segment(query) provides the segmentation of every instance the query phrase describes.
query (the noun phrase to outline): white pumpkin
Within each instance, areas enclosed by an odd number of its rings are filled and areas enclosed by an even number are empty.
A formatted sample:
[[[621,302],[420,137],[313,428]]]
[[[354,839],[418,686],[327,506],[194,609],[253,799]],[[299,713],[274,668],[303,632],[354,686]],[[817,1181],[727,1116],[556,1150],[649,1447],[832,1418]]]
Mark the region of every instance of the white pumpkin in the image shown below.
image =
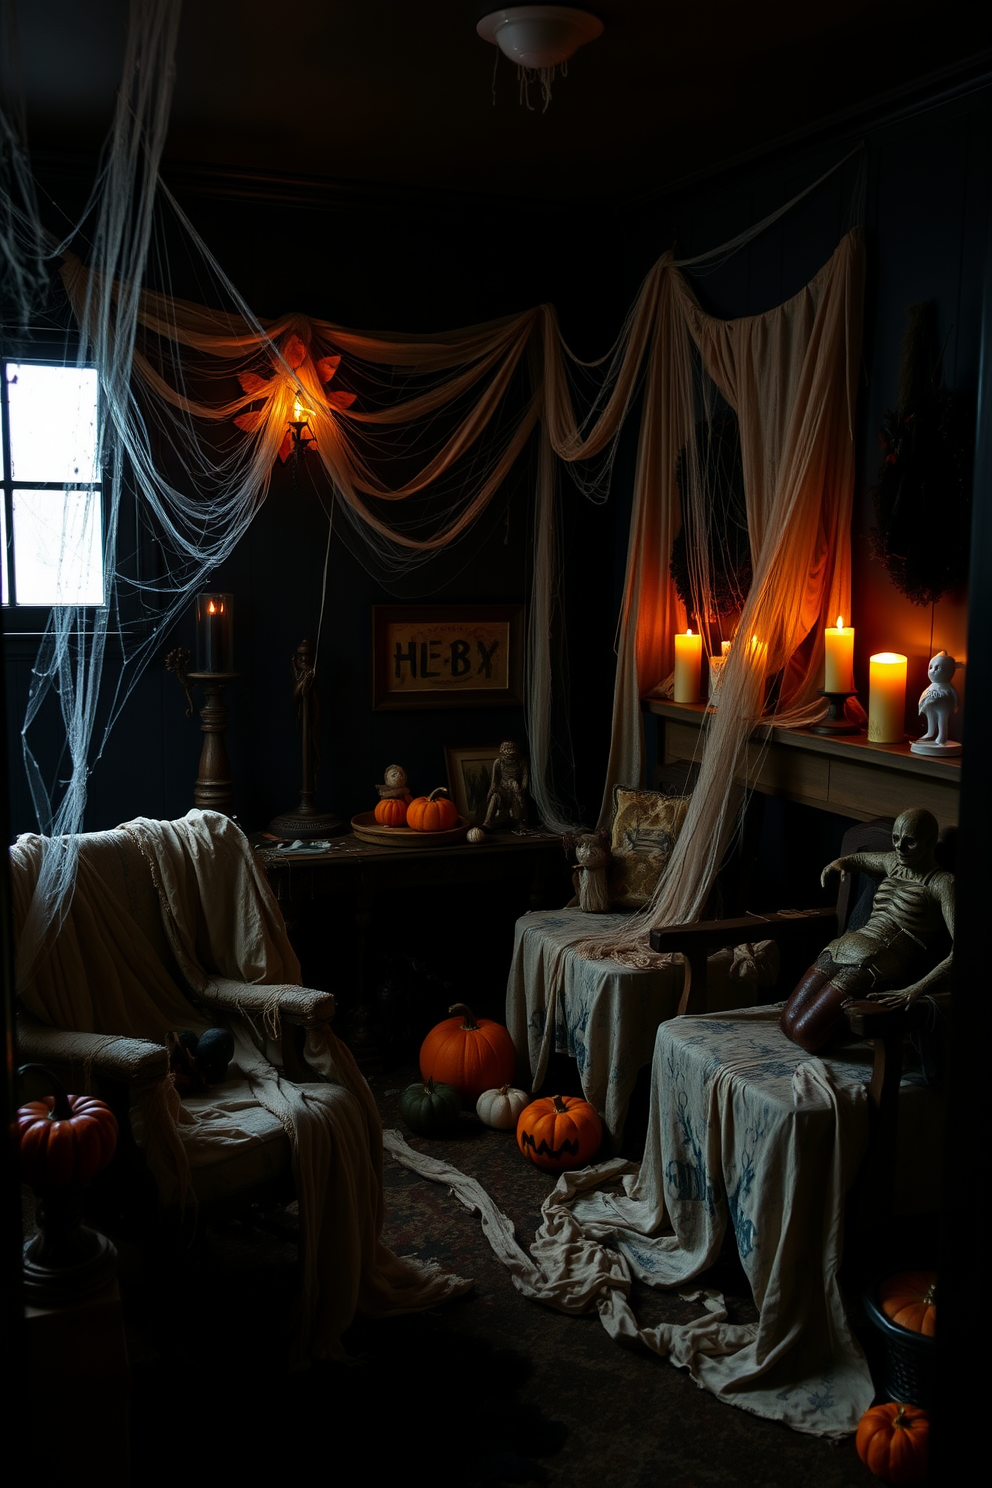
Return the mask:
[[[477,1114],[482,1122],[489,1127],[500,1130],[515,1130],[520,1113],[532,1102],[532,1096],[520,1089],[505,1085],[500,1088],[496,1088],[485,1091],[478,1099],[476,1107]]]

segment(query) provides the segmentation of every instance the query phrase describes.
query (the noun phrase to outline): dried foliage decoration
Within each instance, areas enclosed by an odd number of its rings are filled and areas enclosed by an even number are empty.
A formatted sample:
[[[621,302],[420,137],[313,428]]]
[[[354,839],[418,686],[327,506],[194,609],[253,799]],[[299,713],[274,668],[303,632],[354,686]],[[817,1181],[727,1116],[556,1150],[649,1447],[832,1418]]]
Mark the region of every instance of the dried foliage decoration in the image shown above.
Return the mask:
[[[972,446],[971,422],[963,398],[948,391],[943,382],[942,351],[937,348],[932,304],[911,305],[902,351],[898,408],[885,413],[879,434],[884,456],[872,493],[876,526],[870,535],[872,555],[883,564],[896,586],[913,604],[928,606],[946,593],[960,591],[965,586],[968,564]]]

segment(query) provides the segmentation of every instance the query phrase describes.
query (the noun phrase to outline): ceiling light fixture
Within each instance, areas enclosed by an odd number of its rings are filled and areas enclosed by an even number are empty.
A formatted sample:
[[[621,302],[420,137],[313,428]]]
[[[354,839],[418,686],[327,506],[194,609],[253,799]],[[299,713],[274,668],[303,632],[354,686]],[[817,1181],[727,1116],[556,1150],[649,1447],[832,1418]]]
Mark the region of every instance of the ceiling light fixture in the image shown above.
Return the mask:
[[[589,11],[579,8],[554,4],[512,6],[492,11],[477,22],[477,32],[482,38],[496,45],[503,54],[518,65],[521,81],[521,99],[529,105],[526,86],[539,73],[545,110],[550,100],[550,85],[558,68],[567,73],[567,62],[579,47],[599,36],[603,30],[603,22]]]

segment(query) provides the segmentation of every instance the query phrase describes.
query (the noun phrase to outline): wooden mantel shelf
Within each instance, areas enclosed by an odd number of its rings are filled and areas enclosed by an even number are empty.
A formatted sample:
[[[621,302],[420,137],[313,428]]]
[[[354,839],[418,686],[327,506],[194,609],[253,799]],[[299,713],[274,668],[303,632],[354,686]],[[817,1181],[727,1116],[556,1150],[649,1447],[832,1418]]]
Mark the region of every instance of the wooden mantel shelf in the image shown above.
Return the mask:
[[[913,754],[908,743],[882,745],[867,742],[865,733],[832,737],[807,730],[787,730],[763,723],[754,729],[748,753],[748,782],[753,788],[859,820],[896,815],[903,810],[921,805],[933,812],[941,826],[957,823],[961,756],[949,760]],[[649,698],[643,706],[659,718],[659,759],[666,763],[700,758],[700,732],[708,711],[705,704],[679,704]]]

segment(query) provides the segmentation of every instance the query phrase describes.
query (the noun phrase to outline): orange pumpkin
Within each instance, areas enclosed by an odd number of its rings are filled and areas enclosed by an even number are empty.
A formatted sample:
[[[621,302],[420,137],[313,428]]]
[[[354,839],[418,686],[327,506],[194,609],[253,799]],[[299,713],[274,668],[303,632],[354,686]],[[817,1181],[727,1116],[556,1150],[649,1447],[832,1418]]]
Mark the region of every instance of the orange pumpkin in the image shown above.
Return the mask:
[[[376,806],[374,812],[375,819],[379,824],[394,827],[403,827],[407,821],[407,804],[402,798],[388,797],[380,800]]]
[[[928,1336],[934,1336],[936,1329],[936,1272],[915,1271],[896,1274],[880,1283],[878,1293],[882,1310],[897,1326]]]
[[[27,1064],[18,1073],[39,1072],[46,1076],[55,1093],[42,1099],[30,1101],[18,1108],[16,1115],[16,1130],[22,1179],[33,1187],[39,1188],[84,1183],[108,1165],[115,1153],[118,1137],[118,1123],[112,1111],[103,1101],[90,1096],[68,1094],[50,1072],[42,1066]]]
[[[515,1071],[516,1055],[512,1040],[505,1026],[484,1017],[477,1019],[465,1004],[456,1004],[448,1009],[452,1016],[435,1026],[424,1040],[420,1052],[421,1077],[455,1086],[466,1105],[475,1103],[483,1092],[509,1083]]]
[[[861,1418],[856,1435],[856,1447],[860,1458],[875,1475],[895,1485],[910,1485],[923,1482],[927,1474],[929,1419],[926,1412],[914,1406],[895,1403],[884,1403],[869,1408]]]
[[[541,1169],[554,1173],[585,1167],[598,1151],[602,1141],[602,1125],[596,1110],[590,1103],[579,1097],[555,1095],[533,1101],[520,1115],[517,1126],[517,1143],[522,1153]]]
[[[407,809],[406,825],[414,830],[428,832],[447,830],[456,827],[459,819],[456,806],[447,795],[443,787],[438,787],[428,797],[422,796],[411,801]]]

